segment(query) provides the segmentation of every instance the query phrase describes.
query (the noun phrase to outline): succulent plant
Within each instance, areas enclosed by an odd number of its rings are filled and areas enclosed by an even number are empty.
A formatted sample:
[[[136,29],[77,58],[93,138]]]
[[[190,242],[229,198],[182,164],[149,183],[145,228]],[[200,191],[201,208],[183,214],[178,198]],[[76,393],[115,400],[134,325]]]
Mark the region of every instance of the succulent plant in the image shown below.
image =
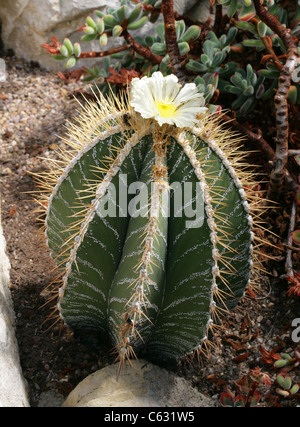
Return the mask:
[[[131,95],[129,103],[125,95],[121,100],[113,97],[108,101],[100,92],[95,103],[89,102],[79,117],[77,124],[73,124],[65,141],[70,147],[47,177],[41,176],[41,185],[49,193],[40,205],[46,206],[45,232],[52,257],[56,260],[59,271],[58,302],[57,308],[66,325],[72,329],[84,333],[90,330],[109,336],[113,345],[117,348],[121,361],[136,354],[160,362],[178,358],[197,352],[207,340],[222,314],[235,307],[249,285],[254,260],[253,249],[252,214],[259,216],[257,201],[251,203],[252,174],[244,171],[241,162],[244,154],[238,154],[239,139],[218,125],[219,117],[205,113],[206,109],[201,107],[202,95],[196,94],[195,84],[185,85],[179,95],[175,76],[163,77],[156,73],[156,82],[163,92],[169,91],[170,101],[162,97],[154,101],[161,117],[152,119],[147,101],[138,109]],[[193,113],[189,111],[193,102],[199,102],[198,114],[191,126],[177,126],[180,114],[188,121]],[[137,78],[132,88],[138,93]],[[139,81],[150,85],[151,81],[145,78]],[[146,86],[141,93],[148,94]]]
[[[277,382],[279,386],[276,390],[277,393],[282,396],[289,398],[291,398],[297,394],[299,390],[300,386],[297,384],[293,384],[292,379],[289,375],[285,375],[279,374],[276,377]]]
[[[296,370],[297,369],[299,369],[300,363],[300,353],[299,349],[296,349],[294,352],[293,356],[287,353],[281,353],[281,359],[276,360],[274,364],[274,367],[277,368],[283,368],[287,366],[291,367]]]
[[[265,93],[265,89],[263,84],[264,80],[264,77],[260,76],[258,78],[250,63],[248,64],[245,71],[242,69],[236,71],[234,75],[230,78],[231,84],[225,85],[224,90],[232,94],[238,95],[237,97],[233,102],[231,107],[235,110],[239,110],[239,113],[245,116],[248,113],[254,109],[256,104],[257,100],[263,97]]]
[[[176,35],[179,51],[181,56],[186,55],[190,50],[189,42],[193,41],[198,39],[200,35],[201,29],[198,25],[192,25],[187,30],[184,20],[180,20],[175,22]],[[147,41],[151,46],[151,51],[155,54],[165,56],[167,54],[167,50],[165,40],[165,36],[164,23],[159,23],[156,27],[156,32],[158,36],[155,40],[152,36],[148,36]],[[169,63],[168,58],[164,58],[164,63]]]
[[[226,25],[220,29],[222,34],[219,38],[214,31],[202,31],[200,23],[191,23],[184,17],[175,21],[176,36],[180,57],[180,61],[184,61],[188,78],[194,80],[201,77],[201,85],[218,73],[217,86],[207,88],[207,96],[211,99],[213,94],[227,93],[228,87],[232,96],[228,105],[223,105],[224,108],[236,108],[239,116],[246,116],[254,111],[257,103],[273,98],[277,88],[281,69],[285,61],[286,49],[282,40],[278,35],[256,16],[256,11],[252,0],[218,0],[215,5],[223,6],[223,14]],[[119,7],[107,9],[106,13],[96,10],[93,16],[87,17],[85,24],[80,30],[84,32],[82,42],[99,40],[100,55],[106,46],[109,37],[117,37],[125,39],[120,52],[109,52],[110,66],[96,66],[90,69],[84,67],[85,81],[94,81],[103,92],[107,94],[107,86],[106,82],[110,82],[110,73],[115,69],[118,73],[123,68],[136,71],[140,75],[150,75],[158,69],[166,75],[173,72],[168,54],[163,22],[156,23],[161,13],[161,1],[148,0],[137,2],[122,0]],[[278,0],[265,0],[263,3],[267,10],[292,32],[293,36],[299,39],[300,33],[300,5],[290,1],[283,7]],[[86,57],[79,43],[73,45],[67,37],[62,45],[58,45],[56,50],[48,45],[44,45],[56,60],[63,60],[65,68],[69,69],[77,66],[80,58]],[[241,62],[241,56],[251,54],[251,50],[257,53],[258,61],[251,59],[251,79],[257,79],[256,87],[248,81],[246,89],[231,82],[240,78],[247,81],[248,67]],[[300,103],[300,84],[296,77],[287,97],[292,104]],[[144,37],[135,31],[147,23],[153,23],[153,28]],[[216,111],[220,106],[212,104],[211,111]],[[249,94],[254,88],[254,94]],[[216,95],[214,101],[218,100]]]
[[[259,393],[255,391],[249,400],[244,396],[243,395],[239,395],[235,396],[233,393],[229,392],[224,392],[221,394],[220,401],[222,407],[257,407],[260,399],[260,397]]]
[[[235,28],[231,28],[227,36],[223,35],[220,39],[217,39],[213,32],[208,33],[208,39],[204,42],[203,47],[203,53],[200,58],[200,61],[191,59],[187,65],[187,68],[193,71],[201,73],[214,72],[224,73],[224,75],[228,73],[228,69],[227,67],[230,66],[230,72],[237,68],[236,64],[231,63],[224,69],[221,66],[227,56],[230,49],[229,46],[230,42],[236,33]]]

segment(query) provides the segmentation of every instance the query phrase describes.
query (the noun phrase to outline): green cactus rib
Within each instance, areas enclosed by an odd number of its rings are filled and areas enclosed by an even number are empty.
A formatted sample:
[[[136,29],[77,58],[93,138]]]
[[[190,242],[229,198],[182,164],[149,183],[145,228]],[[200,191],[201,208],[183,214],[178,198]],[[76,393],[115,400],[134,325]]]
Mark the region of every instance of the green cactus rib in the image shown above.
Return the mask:
[[[223,311],[235,307],[249,285],[252,266],[252,222],[248,203],[240,180],[233,166],[221,149],[223,133],[211,131],[213,127],[207,120],[190,130],[174,129],[166,135],[149,121],[142,125],[136,120],[121,122],[120,118],[109,122],[97,132],[93,131],[92,141],[84,145],[61,175],[50,197],[46,220],[46,233],[48,245],[62,272],[58,306],[60,314],[66,324],[74,330],[95,330],[107,334],[118,350],[121,360],[137,353],[156,361],[179,358],[200,348]],[[203,210],[199,227],[186,227],[191,221],[182,206],[180,215],[174,210],[176,193],[172,189],[172,183],[180,183],[182,191],[185,182],[192,185],[191,200],[185,200],[186,205],[195,203],[200,191]],[[144,205],[139,206],[144,215],[129,216],[119,195],[136,182],[145,183],[149,197]],[[102,216],[100,212],[107,204],[115,208],[116,215]],[[136,202],[136,194],[127,194],[126,207]],[[169,215],[165,214],[162,200],[168,200]],[[227,137],[224,133],[224,145]]]

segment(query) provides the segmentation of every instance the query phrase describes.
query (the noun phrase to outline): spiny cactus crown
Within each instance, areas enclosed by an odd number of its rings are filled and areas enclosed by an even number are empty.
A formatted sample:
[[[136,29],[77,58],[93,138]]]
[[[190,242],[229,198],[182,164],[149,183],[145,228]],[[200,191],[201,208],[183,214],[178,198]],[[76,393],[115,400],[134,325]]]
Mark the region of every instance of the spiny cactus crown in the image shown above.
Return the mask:
[[[65,141],[69,146],[45,180],[45,176],[40,177],[41,186],[48,193],[40,205],[47,205],[45,227],[48,247],[58,266],[58,310],[67,326],[80,331],[94,330],[108,335],[118,352],[121,361],[137,354],[160,362],[196,353],[204,344],[224,313],[236,306],[250,284],[256,254],[253,248],[254,235],[252,231],[253,219],[259,219],[261,211],[255,193],[253,174],[243,170],[242,160],[245,153],[239,151],[240,139],[219,124],[220,116],[211,116],[203,105],[203,95],[198,93],[194,84],[181,86],[175,76],[163,77],[160,72],[151,77],[133,81],[130,95],[119,99],[112,96],[108,101],[100,92],[95,103],[87,102],[77,124],[73,124]]]

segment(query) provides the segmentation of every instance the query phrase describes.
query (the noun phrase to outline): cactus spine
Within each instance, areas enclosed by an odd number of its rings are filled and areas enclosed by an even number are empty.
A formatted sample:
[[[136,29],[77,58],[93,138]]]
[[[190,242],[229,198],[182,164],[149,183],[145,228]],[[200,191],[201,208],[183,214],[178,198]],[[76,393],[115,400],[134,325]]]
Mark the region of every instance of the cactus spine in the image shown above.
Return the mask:
[[[252,174],[243,170],[243,153],[238,152],[240,140],[218,124],[219,118],[203,115],[192,129],[166,125],[160,126],[151,119],[146,120],[134,111],[125,98],[107,100],[100,94],[97,102],[87,104],[65,140],[70,149],[63,153],[46,178],[42,176],[39,180],[46,196],[41,205],[47,204],[45,230],[48,246],[59,270],[57,291],[58,297],[57,310],[67,326],[75,330],[95,330],[108,335],[117,350],[121,361],[139,354],[156,361],[176,359],[200,350],[224,313],[236,306],[249,284],[254,261],[252,223],[261,214],[256,199],[251,192],[255,185]],[[196,218],[201,226],[193,225],[185,210],[200,198],[203,208],[202,216]],[[184,198],[183,188],[188,182],[191,186],[190,198]],[[179,193],[183,201],[179,210],[175,202]],[[108,205],[114,215],[102,215]],[[143,204],[142,191],[147,190],[147,200]],[[137,199],[137,183],[143,184]]]

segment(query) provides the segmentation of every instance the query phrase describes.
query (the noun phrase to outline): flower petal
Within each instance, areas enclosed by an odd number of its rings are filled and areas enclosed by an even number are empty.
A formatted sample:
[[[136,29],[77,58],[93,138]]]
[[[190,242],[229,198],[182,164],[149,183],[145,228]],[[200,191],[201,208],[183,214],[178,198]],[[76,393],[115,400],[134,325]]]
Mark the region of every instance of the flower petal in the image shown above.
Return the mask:
[[[174,75],[170,75],[165,77],[164,84],[161,96],[163,100],[167,101],[175,99],[181,88],[181,86],[178,82],[178,78]]]
[[[195,99],[201,98],[201,94],[199,93],[197,88],[195,84],[193,83],[188,83],[181,89],[175,100],[176,104],[181,104],[192,99],[197,98]]]
[[[141,79],[134,78],[131,82],[130,105],[145,118],[154,118],[161,127],[164,124],[175,125],[179,127],[192,127],[198,122],[197,114],[205,113],[208,109],[202,106],[205,104],[203,94],[198,92],[197,86],[193,83],[189,83],[182,87],[178,82],[178,78],[174,74],[164,77],[162,73],[157,71],[150,77],[144,77]]]

